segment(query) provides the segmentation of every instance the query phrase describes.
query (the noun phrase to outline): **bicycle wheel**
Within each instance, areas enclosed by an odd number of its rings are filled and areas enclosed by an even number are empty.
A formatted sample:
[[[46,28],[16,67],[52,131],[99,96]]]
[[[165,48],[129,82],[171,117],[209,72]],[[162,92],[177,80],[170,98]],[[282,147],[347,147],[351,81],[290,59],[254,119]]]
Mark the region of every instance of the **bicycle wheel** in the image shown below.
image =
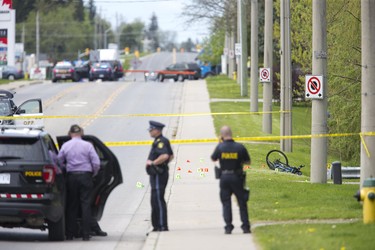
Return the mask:
[[[278,150],[272,150],[270,151],[269,151],[266,157],[266,161],[269,168],[273,170],[275,170],[276,166],[275,165],[276,163],[280,164],[281,163],[285,165],[289,166],[288,163],[288,159],[287,157],[282,151]]]

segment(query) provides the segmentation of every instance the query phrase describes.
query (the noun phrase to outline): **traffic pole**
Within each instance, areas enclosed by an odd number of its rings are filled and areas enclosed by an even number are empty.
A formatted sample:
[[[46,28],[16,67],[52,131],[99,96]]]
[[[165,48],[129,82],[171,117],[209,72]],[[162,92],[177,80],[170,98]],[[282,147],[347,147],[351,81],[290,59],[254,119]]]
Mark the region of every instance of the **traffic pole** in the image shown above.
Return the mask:
[[[272,134],[272,100],[273,78],[273,0],[265,0],[265,15],[264,48],[264,68],[270,68],[270,82],[264,82],[263,87],[263,132],[270,134]]]
[[[312,136],[311,143],[311,177],[310,179],[312,183],[327,183],[327,156],[328,140],[326,136],[314,137],[314,135],[324,135],[328,133],[327,120],[328,117],[327,112],[327,108],[328,104],[327,97],[327,50],[326,13],[326,0],[313,0],[312,4],[313,10],[313,42],[312,75],[319,75],[323,76],[323,82],[321,87],[323,91],[323,99],[312,99],[312,125],[311,132]]]
[[[241,96],[244,97],[244,96],[248,96],[248,88],[247,61],[248,54],[247,47],[247,39],[246,10],[246,6],[243,0],[238,0],[238,4],[239,26],[239,40],[241,44],[240,66],[238,71],[240,79],[241,92]]]
[[[362,58],[362,77],[361,104],[362,108],[361,117],[361,146],[360,163],[361,169],[360,180],[361,186],[366,179],[371,178],[375,178],[375,135],[366,135],[366,133],[375,132],[375,83],[374,85],[375,74],[375,1],[371,0],[361,0],[361,30],[362,34],[361,36]]]
[[[258,86],[259,80],[258,75],[259,77],[258,70],[258,15],[258,0],[251,0],[251,75],[250,100],[250,112],[258,112]]]
[[[290,28],[290,0],[281,0],[280,2],[281,34],[281,67],[280,71],[281,75],[280,79],[281,83],[280,96],[281,101],[280,128],[280,132],[281,136],[292,136],[292,93],[291,70],[291,51]],[[280,147],[282,151],[288,152],[292,152],[292,139],[280,139]]]

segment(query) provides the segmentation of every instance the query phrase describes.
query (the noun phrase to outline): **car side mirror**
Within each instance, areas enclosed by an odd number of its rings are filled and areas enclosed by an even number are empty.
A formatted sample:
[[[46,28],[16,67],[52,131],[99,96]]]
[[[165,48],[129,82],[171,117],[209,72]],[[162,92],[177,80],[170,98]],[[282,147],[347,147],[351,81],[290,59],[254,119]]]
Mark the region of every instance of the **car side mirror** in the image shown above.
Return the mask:
[[[27,112],[23,109],[20,109],[19,111],[18,109],[16,113],[19,114],[24,114]]]

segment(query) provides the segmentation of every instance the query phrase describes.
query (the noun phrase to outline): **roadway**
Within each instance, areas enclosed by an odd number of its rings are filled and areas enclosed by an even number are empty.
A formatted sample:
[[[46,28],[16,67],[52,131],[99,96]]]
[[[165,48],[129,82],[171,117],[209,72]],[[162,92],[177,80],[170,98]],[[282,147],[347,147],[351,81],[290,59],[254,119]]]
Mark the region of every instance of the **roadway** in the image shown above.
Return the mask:
[[[147,114],[180,113],[184,83],[171,81],[159,82],[145,82],[142,74],[126,76],[123,80],[115,82],[89,82],[85,81],[80,83],[64,82],[53,83],[49,81],[17,89],[14,99],[17,105],[27,99],[38,98],[43,99],[44,114],[48,116],[83,116],[78,118],[56,118],[44,120],[45,130],[51,133],[54,139],[58,135],[65,135],[72,124],[79,124],[83,126],[86,134],[94,134],[103,141],[140,141],[151,140],[147,129],[149,120],[154,119],[166,124],[167,130],[163,132],[171,139],[177,132],[179,117],[172,117],[128,116],[132,114]],[[111,149],[116,155],[121,165],[124,183],[116,188],[111,194],[107,202],[100,224],[103,230],[108,232],[109,236],[105,237],[95,237],[89,242],[82,242],[81,240],[67,241],[58,243],[59,248],[80,249],[116,249],[120,244],[127,249],[139,249],[143,247],[150,224],[149,220],[150,214],[148,192],[148,178],[144,169],[145,163],[150,147],[146,146],[111,147]],[[56,247],[57,242],[48,242],[47,233],[37,230],[0,228],[1,249],[35,249],[42,250]],[[173,63],[172,53],[159,53],[143,58],[140,68],[150,70],[162,69]],[[176,61],[193,61],[195,54],[184,53],[177,54]],[[91,115],[116,115],[116,117],[95,117]],[[137,182],[144,184],[143,189],[136,186]]]

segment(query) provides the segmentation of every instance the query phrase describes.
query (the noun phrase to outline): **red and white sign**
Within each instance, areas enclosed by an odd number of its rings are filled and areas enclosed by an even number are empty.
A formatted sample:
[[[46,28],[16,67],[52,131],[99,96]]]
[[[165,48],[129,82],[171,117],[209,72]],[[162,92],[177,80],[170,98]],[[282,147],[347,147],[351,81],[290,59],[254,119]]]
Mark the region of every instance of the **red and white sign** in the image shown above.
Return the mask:
[[[260,68],[259,71],[259,76],[260,82],[269,82],[271,81],[271,77],[270,68]]]
[[[309,99],[323,99],[323,76],[320,76],[306,75],[305,80],[305,97]]]

